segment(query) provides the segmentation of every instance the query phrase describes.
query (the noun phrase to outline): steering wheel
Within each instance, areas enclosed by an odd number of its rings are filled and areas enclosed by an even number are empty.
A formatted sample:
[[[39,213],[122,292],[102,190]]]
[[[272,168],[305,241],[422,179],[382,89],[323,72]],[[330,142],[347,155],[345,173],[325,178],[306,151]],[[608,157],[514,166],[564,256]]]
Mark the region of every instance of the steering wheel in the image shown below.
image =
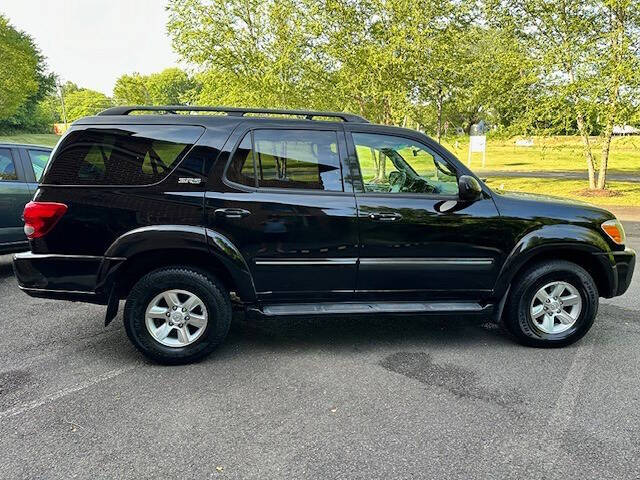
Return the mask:
[[[434,158],[433,161],[436,168],[438,170],[442,173],[448,176],[452,176],[453,175],[452,172],[445,170],[439,162]]]
[[[434,193],[439,193],[438,187],[431,184],[423,178],[416,178],[414,179],[410,179],[405,183],[404,188],[404,192],[417,193],[425,193],[429,194]]]
[[[393,171],[389,173],[390,192],[397,193],[401,191],[405,184],[407,179],[407,174],[403,171]]]

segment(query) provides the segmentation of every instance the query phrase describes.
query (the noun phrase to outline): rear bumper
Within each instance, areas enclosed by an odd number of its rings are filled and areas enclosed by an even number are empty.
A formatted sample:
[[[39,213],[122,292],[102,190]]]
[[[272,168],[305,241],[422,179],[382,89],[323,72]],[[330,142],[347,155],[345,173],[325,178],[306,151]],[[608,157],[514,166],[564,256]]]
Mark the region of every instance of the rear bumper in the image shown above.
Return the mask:
[[[613,256],[615,264],[615,268],[617,279],[617,286],[612,296],[619,296],[625,293],[630,286],[636,262],[636,253],[632,248],[627,248],[623,251],[619,252],[613,252]]]
[[[70,255],[36,254],[29,252],[13,255],[13,267],[20,289],[32,297],[88,302],[89,303],[106,304],[108,297],[108,288],[103,278],[103,272],[110,271],[114,263],[119,263],[125,259],[92,256]]]

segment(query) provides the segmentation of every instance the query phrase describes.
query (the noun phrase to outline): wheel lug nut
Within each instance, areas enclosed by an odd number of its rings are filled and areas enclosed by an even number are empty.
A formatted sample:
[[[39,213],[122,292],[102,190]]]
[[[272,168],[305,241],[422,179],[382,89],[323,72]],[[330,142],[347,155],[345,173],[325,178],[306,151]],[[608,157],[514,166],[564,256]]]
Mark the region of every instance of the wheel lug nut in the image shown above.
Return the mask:
[[[173,326],[174,325],[173,322],[169,322],[169,326]]]
[[[186,312],[186,308],[183,307],[182,310],[182,312]]]
[[[170,317],[170,313],[168,311],[166,314],[167,317]]]
[[[174,311],[177,310],[177,306],[173,306],[172,308]]]
[[[185,320],[187,321],[191,319],[190,318],[187,314],[187,316],[185,316]]]

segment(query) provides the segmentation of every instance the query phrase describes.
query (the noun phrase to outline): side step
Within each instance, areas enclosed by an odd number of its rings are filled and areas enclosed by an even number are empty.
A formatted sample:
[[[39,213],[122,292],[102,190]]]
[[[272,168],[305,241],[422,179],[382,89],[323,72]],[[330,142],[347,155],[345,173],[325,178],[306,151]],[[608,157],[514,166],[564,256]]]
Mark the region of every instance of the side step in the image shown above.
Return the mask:
[[[301,315],[348,314],[393,313],[479,313],[491,311],[494,305],[487,305],[483,306],[474,302],[441,302],[358,302],[277,304],[264,305],[260,311],[263,315],[270,316]]]

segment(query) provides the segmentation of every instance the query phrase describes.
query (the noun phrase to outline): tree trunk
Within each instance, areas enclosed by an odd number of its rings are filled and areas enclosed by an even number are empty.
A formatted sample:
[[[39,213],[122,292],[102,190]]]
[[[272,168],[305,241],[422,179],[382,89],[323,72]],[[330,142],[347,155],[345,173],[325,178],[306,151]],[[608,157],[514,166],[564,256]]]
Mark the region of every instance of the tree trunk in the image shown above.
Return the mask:
[[[437,135],[438,143],[441,144],[442,130],[442,111],[443,103],[442,99],[441,90],[439,90],[437,98],[437,116],[438,120]]]
[[[613,129],[617,111],[619,88],[619,79],[616,75],[610,94],[610,103],[603,138],[602,154],[601,156],[599,172],[597,183],[597,188],[602,190],[606,188],[606,179],[610,149],[612,139]]]
[[[587,164],[589,180],[589,188],[592,190],[596,189],[595,167],[595,163],[592,152],[589,137],[588,131],[587,131],[583,115],[580,111],[576,117],[578,129],[583,141],[583,150]]]
[[[372,183],[378,183],[379,179],[379,171],[380,171],[378,158],[375,149],[372,147],[370,147],[370,153],[376,173],[372,181]]]
[[[598,178],[597,184],[597,188],[601,190],[606,189],[606,177],[608,165],[608,160],[610,148],[612,133],[612,126],[607,125],[603,141],[602,153]]]
[[[377,170],[376,175],[375,183],[384,183],[386,180],[386,158],[385,154],[380,150],[378,154],[378,159],[376,167]]]
[[[616,68],[613,75],[611,89],[609,93],[609,105],[603,139],[602,153],[597,184],[598,189],[606,189],[606,179],[613,128],[617,114],[618,100],[621,78],[618,70]],[[611,11],[611,19],[614,24],[610,47],[614,61],[617,65],[622,59],[622,53],[620,50],[621,40],[618,36],[624,33],[624,27],[621,16]]]

